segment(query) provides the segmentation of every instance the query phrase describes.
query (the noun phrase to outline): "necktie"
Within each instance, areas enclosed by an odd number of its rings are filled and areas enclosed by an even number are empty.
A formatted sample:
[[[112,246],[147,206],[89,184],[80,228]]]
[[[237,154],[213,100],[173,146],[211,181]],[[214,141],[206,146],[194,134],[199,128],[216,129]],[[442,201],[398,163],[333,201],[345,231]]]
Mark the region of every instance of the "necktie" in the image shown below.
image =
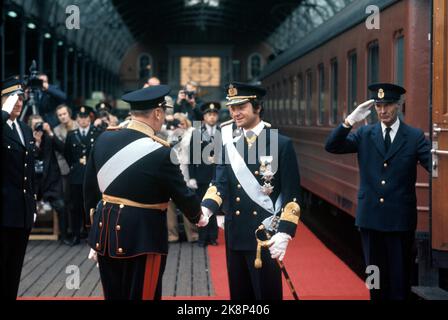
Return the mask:
[[[386,128],[385,141],[385,146],[386,152],[388,151],[392,142],[391,141],[390,133],[391,129],[392,128],[388,127]]]
[[[246,132],[246,140],[249,146],[250,147],[255,141],[257,137],[253,131],[250,130]]]
[[[20,136],[16,127],[15,123],[13,121],[12,126],[12,130],[17,138],[20,140],[22,144],[24,144]]]

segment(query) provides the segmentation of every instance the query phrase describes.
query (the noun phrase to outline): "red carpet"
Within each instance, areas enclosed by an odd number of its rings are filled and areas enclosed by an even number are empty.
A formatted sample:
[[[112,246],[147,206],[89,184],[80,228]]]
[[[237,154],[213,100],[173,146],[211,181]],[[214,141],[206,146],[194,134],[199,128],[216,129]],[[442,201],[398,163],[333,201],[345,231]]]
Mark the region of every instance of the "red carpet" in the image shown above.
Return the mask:
[[[284,261],[286,268],[299,295],[300,299],[307,300],[369,300],[369,294],[362,280],[360,279],[312,233],[305,225],[299,224],[295,238],[289,244]],[[208,246],[210,261],[211,276],[216,297],[220,299],[229,299],[229,291],[227,279],[223,230],[220,230],[219,239],[219,246]],[[283,282],[284,293],[284,298],[289,300],[293,298],[285,281]]]

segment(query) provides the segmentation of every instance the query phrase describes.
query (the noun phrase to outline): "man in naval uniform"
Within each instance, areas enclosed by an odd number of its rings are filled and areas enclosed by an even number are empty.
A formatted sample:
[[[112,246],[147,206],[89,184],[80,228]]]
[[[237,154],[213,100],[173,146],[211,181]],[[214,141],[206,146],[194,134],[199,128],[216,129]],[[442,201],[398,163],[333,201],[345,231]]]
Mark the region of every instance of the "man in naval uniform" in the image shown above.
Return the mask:
[[[207,102],[202,105],[201,109],[203,116],[203,123],[199,129],[193,131],[190,143],[190,158],[189,172],[190,180],[188,185],[195,190],[200,199],[204,196],[215,173],[215,138],[217,131],[220,136],[220,128],[217,123],[220,106],[220,102]],[[209,245],[217,245],[218,229],[216,215],[212,215],[207,226],[198,228],[199,237],[198,238],[198,245],[202,247]],[[222,141],[219,138],[219,143]]]
[[[360,183],[356,219],[356,225],[360,230],[366,266],[378,266],[380,283],[378,288],[372,286],[370,293],[372,300],[401,300],[409,298],[414,237],[417,221],[416,194],[415,187],[418,161],[428,172],[430,163],[430,145],[422,130],[409,126],[397,117],[401,106],[400,97],[407,91],[398,85],[387,83],[377,83],[369,86],[374,95],[372,100],[367,101],[357,107],[328,137],[325,148],[329,152],[338,154],[357,153],[360,176]],[[374,124],[361,126],[356,132],[350,132],[353,126],[367,118],[373,105],[380,121]]]
[[[262,112],[262,99],[266,92],[262,87],[241,83],[233,83],[227,86],[227,104],[233,119],[221,125],[223,145],[221,163],[216,166],[215,176],[202,201],[204,216],[209,216],[222,210],[225,214],[225,227],[226,255],[228,276],[231,299],[282,299],[282,285],[281,272],[275,259],[283,260],[288,243],[295,234],[300,212],[299,202],[300,180],[296,154],[291,140],[270,128],[270,124],[261,120]],[[274,215],[280,218],[277,232],[270,240],[270,253],[266,250],[261,251],[262,266],[255,267],[254,261],[257,255],[257,242],[254,231],[268,218],[272,219]]]
[[[23,122],[18,119],[22,111],[24,91],[19,77],[15,76],[3,81],[1,92],[2,114],[2,149],[1,153],[2,167],[1,183],[2,193],[0,224],[0,293],[2,298],[9,299],[16,299],[18,291],[23,262],[30,232],[35,218],[36,210],[36,199],[34,179],[34,159],[33,155],[34,141],[32,130]]]
[[[106,299],[152,300],[161,298],[161,280],[165,266],[168,249],[168,239],[166,209],[171,198],[192,223],[200,222],[201,213],[200,202],[194,192],[187,187],[176,159],[171,159],[171,150],[167,142],[156,136],[164,123],[166,103],[164,98],[171,89],[166,85],[149,87],[128,93],[121,98],[130,104],[132,118],[125,128],[114,131],[106,131],[98,139],[88,160],[84,185],[85,208],[91,213],[93,221],[89,236],[88,242],[95,252],[92,256],[97,257],[101,279]]]
[[[78,128],[69,132],[66,139],[65,146],[64,155],[70,168],[69,179],[70,186],[71,214],[71,227],[73,235],[70,245],[76,245],[80,243],[81,232],[81,228],[91,225],[87,214],[84,210],[83,203],[83,199],[82,186],[84,178],[85,170],[90,151],[98,136],[102,131],[98,128],[91,125],[90,115],[93,111],[93,108],[86,106],[81,106],[78,111],[76,120],[78,124]]]

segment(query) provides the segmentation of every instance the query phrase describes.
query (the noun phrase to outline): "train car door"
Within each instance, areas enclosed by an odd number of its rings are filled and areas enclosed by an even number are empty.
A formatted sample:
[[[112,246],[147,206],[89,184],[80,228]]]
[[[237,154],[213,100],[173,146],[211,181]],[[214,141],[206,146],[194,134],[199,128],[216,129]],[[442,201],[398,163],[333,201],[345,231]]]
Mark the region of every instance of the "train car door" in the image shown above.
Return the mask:
[[[436,267],[448,267],[448,160],[448,2],[445,0],[433,0],[433,59],[432,82],[432,107],[433,136],[432,157],[433,162],[432,179],[432,208],[431,237],[433,253],[433,261]]]

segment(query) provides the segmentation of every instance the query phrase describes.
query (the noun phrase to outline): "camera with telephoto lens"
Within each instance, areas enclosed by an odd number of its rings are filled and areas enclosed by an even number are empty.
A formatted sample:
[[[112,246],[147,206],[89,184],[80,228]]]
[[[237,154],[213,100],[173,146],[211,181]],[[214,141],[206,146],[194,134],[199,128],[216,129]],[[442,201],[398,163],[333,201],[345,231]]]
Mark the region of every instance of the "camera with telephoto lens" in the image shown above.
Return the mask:
[[[190,100],[194,98],[195,96],[195,92],[193,91],[186,91],[185,89],[185,93],[186,95]]]
[[[39,131],[43,132],[44,130],[43,126],[44,124],[43,122],[40,122],[36,123],[36,124],[34,128],[35,131]]]

